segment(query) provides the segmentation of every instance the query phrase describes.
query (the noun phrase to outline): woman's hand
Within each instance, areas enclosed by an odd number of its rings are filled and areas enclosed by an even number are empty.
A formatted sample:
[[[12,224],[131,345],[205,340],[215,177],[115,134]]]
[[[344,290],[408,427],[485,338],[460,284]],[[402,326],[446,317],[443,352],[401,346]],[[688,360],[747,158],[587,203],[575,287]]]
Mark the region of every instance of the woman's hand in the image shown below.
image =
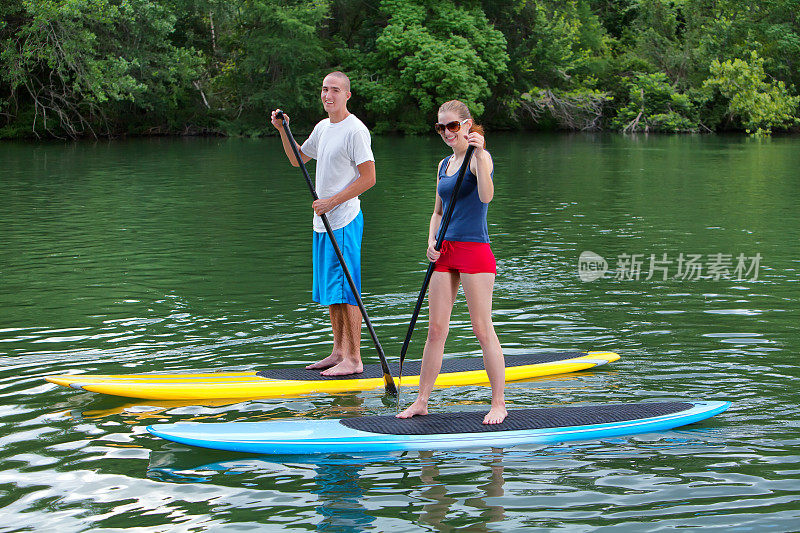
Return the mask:
[[[474,155],[479,155],[484,150],[485,142],[485,138],[480,133],[476,132],[470,132],[466,137],[469,146],[474,146],[475,148]]]
[[[429,245],[426,254],[430,262],[436,262],[439,258],[441,256],[441,252],[435,249],[435,242],[429,242]]]

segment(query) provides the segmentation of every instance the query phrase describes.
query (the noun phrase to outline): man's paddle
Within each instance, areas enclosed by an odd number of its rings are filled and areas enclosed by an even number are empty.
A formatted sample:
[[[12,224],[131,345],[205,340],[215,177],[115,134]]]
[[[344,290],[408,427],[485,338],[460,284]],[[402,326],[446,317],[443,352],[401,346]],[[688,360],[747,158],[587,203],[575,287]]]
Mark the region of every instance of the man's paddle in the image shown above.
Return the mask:
[[[439,252],[451,219],[458,193],[467,169],[468,169],[471,157],[474,150],[474,146],[468,146],[465,156],[459,171],[455,185],[450,197],[450,201],[441,221],[439,232],[434,249]],[[435,262],[430,262],[418,298],[401,351],[398,379],[399,384],[402,379],[404,360],[425,295],[435,267]],[[400,404],[400,399],[398,393],[398,409]]]
[[[398,394],[398,390],[395,384],[388,366],[385,355],[367,313],[341,251],[336,240],[326,215],[322,213],[321,218],[339,261],[365,322],[374,343],[380,359],[386,391],[391,394]],[[286,119],[282,111],[278,111],[275,117],[281,119],[284,130],[289,140],[296,159],[302,171],[314,201],[319,199],[301,156],[298,147],[293,137]]]

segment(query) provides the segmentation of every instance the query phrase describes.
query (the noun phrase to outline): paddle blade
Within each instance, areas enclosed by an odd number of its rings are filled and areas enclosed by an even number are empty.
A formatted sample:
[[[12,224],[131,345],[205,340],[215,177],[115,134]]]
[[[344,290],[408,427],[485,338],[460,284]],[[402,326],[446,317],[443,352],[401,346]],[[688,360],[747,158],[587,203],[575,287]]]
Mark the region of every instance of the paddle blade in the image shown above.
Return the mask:
[[[386,392],[393,395],[398,395],[399,392],[396,386],[392,377],[390,373],[384,373],[383,377],[385,384]]]

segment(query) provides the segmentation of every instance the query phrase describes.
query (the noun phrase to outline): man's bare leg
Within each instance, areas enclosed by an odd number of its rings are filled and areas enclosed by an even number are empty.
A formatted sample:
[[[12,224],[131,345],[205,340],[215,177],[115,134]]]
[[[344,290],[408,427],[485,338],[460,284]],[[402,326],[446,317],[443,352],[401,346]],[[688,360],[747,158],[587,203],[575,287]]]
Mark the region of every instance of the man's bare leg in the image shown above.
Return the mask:
[[[318,362],[304,367],[307,369],[326,369],[334,366],[341,362],[344,358],[344,352],[341,341],[344,336],[344,330],[345,324],[342,318],[342,313],[338,311],[338,308],[345,304],[335,304],[329,306],[329,314],[332,327],[334,343],[332,352],[329,356]]]
[[[357,306],[346,304],[337,304],[333,307],[337,308],[335,312],[341,323],[340,336],[338,343],[341,348],[342,359],[338,363],[322,372],[322,375],[333,376],[356,374],[363,372],[363,365],[361,360],[360,351],[362,316]],[[337,345],[336,337],[333,344]],[[336,335],[336,329],[333,334]]]

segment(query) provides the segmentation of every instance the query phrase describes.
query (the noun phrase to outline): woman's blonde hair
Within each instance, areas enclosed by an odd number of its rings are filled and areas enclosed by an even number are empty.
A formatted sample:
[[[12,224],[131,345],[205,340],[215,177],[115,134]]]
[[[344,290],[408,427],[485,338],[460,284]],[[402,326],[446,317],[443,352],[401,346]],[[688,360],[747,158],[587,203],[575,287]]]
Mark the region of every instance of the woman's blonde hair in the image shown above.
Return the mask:
[[[484,128],[480,125],[476,124],[466,104],[458,100],[451,100],[442,104],[439,108],[438,113],[449,112],[454,112],[461,120],[472,119],[473,124],[469,131],[478,133],[485,136]],[[484,146],[485,148],[485,141]]]

